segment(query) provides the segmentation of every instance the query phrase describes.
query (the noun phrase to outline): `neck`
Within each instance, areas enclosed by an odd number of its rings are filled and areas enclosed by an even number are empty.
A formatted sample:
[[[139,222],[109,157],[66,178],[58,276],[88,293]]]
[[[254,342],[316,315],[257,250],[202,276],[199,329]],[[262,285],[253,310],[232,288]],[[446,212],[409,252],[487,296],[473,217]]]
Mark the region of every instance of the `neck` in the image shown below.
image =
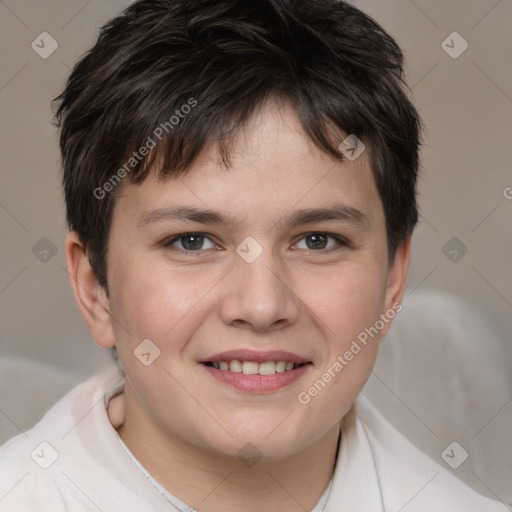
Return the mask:
[[[132,453],[154,478],[173,495],[201,512],[215,512],[221,510],[225,512],[276,510],[287,512],[302,512],[313,509],[328,484],[334,469],[339,432],[339,423],[330,429],[324,436],[300,452],[279,460],[262,459],[253,465],[243,465],[240,460],[205,451],[181,438],[159,432],[157,428],[142,421],[127,406],[125,420],[118,430],[119,434]]]

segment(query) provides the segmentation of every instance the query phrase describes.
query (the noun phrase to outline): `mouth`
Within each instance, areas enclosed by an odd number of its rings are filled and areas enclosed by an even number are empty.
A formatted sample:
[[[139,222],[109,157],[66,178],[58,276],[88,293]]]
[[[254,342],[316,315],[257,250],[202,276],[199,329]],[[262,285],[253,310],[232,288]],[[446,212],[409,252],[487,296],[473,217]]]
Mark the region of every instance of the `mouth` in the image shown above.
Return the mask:
[[[261,393],[275,391],[291,384],[305,374],[313,365],[311,361],[292,353],[280,351],[257,352],[245,350],[227,352],[213,356],[200,363],[208,372],[215,379],[243,391],[254,393]]]

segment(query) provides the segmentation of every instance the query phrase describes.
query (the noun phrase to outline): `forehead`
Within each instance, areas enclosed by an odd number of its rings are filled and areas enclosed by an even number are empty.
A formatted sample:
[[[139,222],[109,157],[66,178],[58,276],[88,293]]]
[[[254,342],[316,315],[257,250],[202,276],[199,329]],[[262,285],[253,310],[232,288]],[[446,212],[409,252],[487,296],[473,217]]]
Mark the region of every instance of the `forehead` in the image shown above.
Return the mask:
[[[152,172],[142,184],[124,184],[123,192],[116,202],[113,221],[120,212],[138,226],[152,222],[172,211],[175,215],[177,209],[192,209],[210,216],[210,222],[222,222],[241,227],[253,223],[277,225],[278,219],[293,220],[294,211],[335,205],[354,221],[375,223],[383,212],[371,169],[368,151],[364,151],[355,161],[334,159],[316,147],[305,133],[293,109],[288,106],[268,102],[252,120],[239,131],[230,145],[230,165],[227,169],[219,160],[218,147],[214,142],[206,146],[185,176],[158,178]]]

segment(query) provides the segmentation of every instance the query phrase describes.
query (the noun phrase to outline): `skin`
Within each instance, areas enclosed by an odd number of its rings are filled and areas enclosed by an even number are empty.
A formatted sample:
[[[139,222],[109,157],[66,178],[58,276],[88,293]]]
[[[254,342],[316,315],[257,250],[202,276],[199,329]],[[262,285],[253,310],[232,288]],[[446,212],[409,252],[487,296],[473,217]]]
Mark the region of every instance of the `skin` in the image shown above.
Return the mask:
[[[381,337],[386,335],[390,322],[306,405],[299,402],[297,394],[308,389],[348,349],[355,338],[402,299],[409,262],[410,238],[400,245],[391,264],[388,260],[384,212],[371,172],[367,151],[354,161],[336,161],[314,146],[307,138],[290,106],[267,103],[234,141],[231,169],[220,166],[214,144],[206,149],[186,176],[162,181],[152,175],[140,185],[125,183],[114,208],[107,263],[108,298],[97,282],[77,233],[71,232],[66,239],[67,265],[77,302],[96,342],[103,347],[116,346],[127,376],[124,393],[111,402],[111,420],[128,447],[153,476],[174,495],[200,511],[312,510],[331,478],[341,419],[347,412],[372,371]],[[199,362],[213,354],[239,348],[290,351],[307,358],[312,363],[302,377],[281,390],[264,393],[250,393],[234,389],[212,377]],[[278,224],[288,213],[305,208],[323,208],[341,202],[364,213],[368,223],[332,220],[290,227]],[[137,226],[147,211],[181,205],[219,211],[236,219],[234,226],[168,219],[152,222],[141,228]],[[133,354],[143,339],[151,339],[161,354],[150,366],[144,366]],[[235,250],[247,236],[253,237],[264,251],[253,263],[246,263]],[[194,253],[184,254],[183,238],[166,245],[174,236],[197,231],[209,235]],[[349,240],[347,247],[328,237],[316,246],[309,235],[331,233]],[[247,452],[262,459],[248,467],[237,455],[244,445]]]

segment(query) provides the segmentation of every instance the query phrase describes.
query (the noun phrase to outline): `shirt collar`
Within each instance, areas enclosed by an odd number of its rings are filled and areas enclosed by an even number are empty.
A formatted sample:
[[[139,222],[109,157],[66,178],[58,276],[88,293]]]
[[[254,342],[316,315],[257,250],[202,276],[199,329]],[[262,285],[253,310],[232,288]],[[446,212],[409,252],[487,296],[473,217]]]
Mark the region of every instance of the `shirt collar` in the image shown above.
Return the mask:
[[[379,480],[370,444],[361,421],[356,414],[353,405],[342,421],[342,431],[341,444],[336,463],[332,486],[325,507],[325,512],[338,512],[341,508],[353,512],[384,512],[383,503]]]

